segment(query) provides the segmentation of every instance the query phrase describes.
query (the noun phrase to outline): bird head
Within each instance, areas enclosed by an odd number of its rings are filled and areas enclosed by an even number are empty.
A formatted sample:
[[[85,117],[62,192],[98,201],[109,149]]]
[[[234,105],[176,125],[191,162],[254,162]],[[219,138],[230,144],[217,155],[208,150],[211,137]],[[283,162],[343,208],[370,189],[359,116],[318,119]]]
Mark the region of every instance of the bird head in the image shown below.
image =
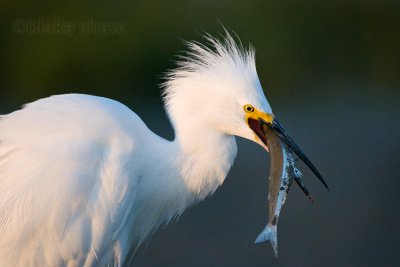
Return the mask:
[[[205,35],[206,45],[196,42],[187,42],[188,52],[178,60],[178,67],[169,72],[164,87],[164,98],[167,111],[176,130],[177,134],[190,128],[204,129],[208,132],[217,132],[229,135],[242,137],[254,141],[267,148],[265,144],[254,131],[251,127],[253,119],[257,120],[262,118],[267,122],[272,122],[273,114],[270,106],[265,96],[257,75],[253,49],[245,50],[242,46],[237,44],[227,31],[225,38],[221,41],[209,35]]]
[[[230,34],[226,31],[223,40],[219,40],[209,35],[204,36],[206,45],[196,42],[187,42],[188,52],[178,60],[178,67],[168,73],[164,88],[164,97],[167,110],[177,134],[184,132],[190,136],[195,136],[187,133],[191,131],[200,132],[205,139],[208,134],[216,135],[221,133],[227,136],[239,136],[255,142],[268,150],[267,141],[268,136],[264,135],[263,125],[271,127],[286,145],[302,159],[314,172],[322,180],[321,176],[315,167],[290,137],[277,120],[265,96],[257,74],[255,62],[255,53],[253,48],[244,49],[240,42],[236,43]]]

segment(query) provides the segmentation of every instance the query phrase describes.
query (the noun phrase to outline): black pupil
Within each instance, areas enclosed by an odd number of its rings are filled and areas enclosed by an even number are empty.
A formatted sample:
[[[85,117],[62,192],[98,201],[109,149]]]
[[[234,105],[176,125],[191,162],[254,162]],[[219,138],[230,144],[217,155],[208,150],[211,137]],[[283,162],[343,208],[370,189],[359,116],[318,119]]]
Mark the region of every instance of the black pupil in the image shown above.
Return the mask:
[[[247,109],[247,111],[252,111],[252,107],[248,106]]]

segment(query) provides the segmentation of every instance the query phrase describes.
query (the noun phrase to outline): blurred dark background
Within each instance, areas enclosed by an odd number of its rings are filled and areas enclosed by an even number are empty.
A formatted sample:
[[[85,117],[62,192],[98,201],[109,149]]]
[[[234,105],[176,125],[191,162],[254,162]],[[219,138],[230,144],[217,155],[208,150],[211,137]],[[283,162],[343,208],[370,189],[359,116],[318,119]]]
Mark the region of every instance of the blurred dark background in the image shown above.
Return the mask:
[[[331,1],[133,1],[36,1],[0,1],[0,114],[8,113],[33,100],[51,95],[75,92],[104,96],[121,101],[140,115],[152,130],[169,139],[173,139],[173,132],[162,108],[159,85],[163,73],[174,66],[175,56],[185,49],[182,40],[201,40],[199,32],[217,34],[222,31],[221,24],[235,31],[244,44],[251,43],[257,50],[257,66],[260,79],[274,111],[294,138],[321,171],[331,188],[330,193],[326,191],[303,165],[299,164],[305,175],[305,181],[317,202],[311,205],[295,185],[281,214],[279,225],[279,258],[275,259],[270,244],[254,245],[253,242],[267,220],[267,200],[268,154],[250,141],[240,140],[237,160],[224,185],[210,198],[185,213],[179,221],[158,232],[149,244],[138,250],[133,266],[176,266],[400,266],[399,241],[400,210],[397,203],[400,197],[400,137],[399,133],[400,59],[400,1],[363,1],[359,0]]]

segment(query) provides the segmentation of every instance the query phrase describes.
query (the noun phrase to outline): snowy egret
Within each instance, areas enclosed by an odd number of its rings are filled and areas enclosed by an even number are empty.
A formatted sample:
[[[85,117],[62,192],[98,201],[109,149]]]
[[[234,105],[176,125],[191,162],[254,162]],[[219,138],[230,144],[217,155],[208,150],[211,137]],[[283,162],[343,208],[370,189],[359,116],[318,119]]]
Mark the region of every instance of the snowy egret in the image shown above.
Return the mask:
[[[105,98],[79,94],[60,95],[38,100],[27,105],[22,109],[0,117],[0,266],[28,267],[65,266],[123,266],[130,250],[136,248],[152,235],[156,229],[182,213],[185,209],[213,193],[223,182],[234,160],[237,150],[235,135],[254,141],[267,149],[265,138],[260,131],[260,122],[273,125],[281,137],[323,181],[317,170],[277,123],[257,76],[253,49],[244,49],[227,33],[222,42],[210,36],[206,37],[208,46],[193,42],[188,43],[188,54],[181,59],[177,68],[169,72],[163,85],[165,106],[175,131],[175,140],[168,141],[151,132],[137,115],[121,103]]]

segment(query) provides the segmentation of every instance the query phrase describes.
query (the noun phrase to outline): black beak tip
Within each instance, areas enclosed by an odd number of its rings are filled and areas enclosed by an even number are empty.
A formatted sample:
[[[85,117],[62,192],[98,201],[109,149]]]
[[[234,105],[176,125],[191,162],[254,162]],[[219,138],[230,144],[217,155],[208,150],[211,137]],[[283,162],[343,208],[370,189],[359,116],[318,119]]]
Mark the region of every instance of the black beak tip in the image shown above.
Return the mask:
[[[328,191],[330,191],[330,190],[327,184],[320,173],[312,163],[306,156],[303,152],[289,136],[284,129],[277,119],[275,118],[271,126],[277,133],[281,140],[285,142],[288,147],[306,164],[317,177]]]
[[[330,191],[330,188],[329,187],[321,175],[320,174],[316,176],[318,177],[318,178],[322,183],[327,190],[328,191]]]

